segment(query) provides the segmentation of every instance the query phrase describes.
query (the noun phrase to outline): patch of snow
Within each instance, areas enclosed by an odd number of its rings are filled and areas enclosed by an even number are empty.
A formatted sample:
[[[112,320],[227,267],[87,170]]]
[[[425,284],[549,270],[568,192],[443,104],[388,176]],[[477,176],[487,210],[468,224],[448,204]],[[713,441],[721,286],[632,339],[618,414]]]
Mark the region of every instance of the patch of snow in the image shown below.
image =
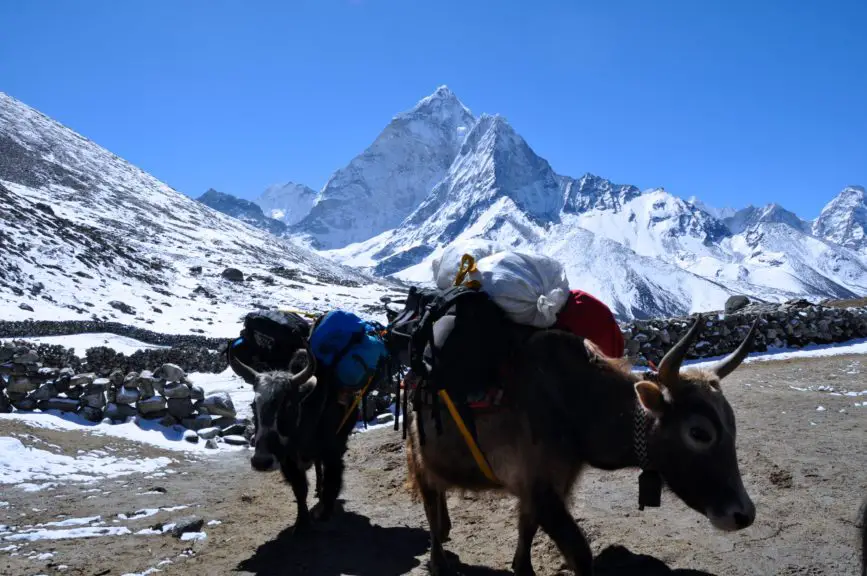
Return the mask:
[[[131,534],[130,529],[123,527],[108,527],[99,526],[95,527],[82,527],[59,530],[30,530],[16,533],[12,535],[1,537],[5,541],[27,541],[32,542],[48,540],[82,539],[111,536],[117,536]]]
[[[45,523],[35,525],[38,527],[60,527],[79,526],[92,524],[102,521],[102,516],[92,516],[94,517],[74,518],[70,518],[65,520]]]
[[[195,541],[204,540],[208,537],[205,532],[187,532],[182,534],[180,539],[183,541]]]
[[[135,473],[145,473],[168,465],[171,461],[166,457],[154,458],[141,458],[134,460],[92,455],[86,453],[75,457],[53,453],[25,446],[19,439],[7,437],[0,437],[0,484],[20,485],[29,481],[40,480],[48,481],[61,479],[65,481],[91,483],[105,478],[114,477]]]
[[[58,345],[68,348],[74,348],[77,357],[84,358],[86,349],[97,347],[108,347],[119,353],[129,356],[140,350],[159,349],[169,348],[169,347],[149,344],[128,337],[107,333],[90,333],[83,334],[43,337],[20,337],[15,340],[25,340],[35,344]]]

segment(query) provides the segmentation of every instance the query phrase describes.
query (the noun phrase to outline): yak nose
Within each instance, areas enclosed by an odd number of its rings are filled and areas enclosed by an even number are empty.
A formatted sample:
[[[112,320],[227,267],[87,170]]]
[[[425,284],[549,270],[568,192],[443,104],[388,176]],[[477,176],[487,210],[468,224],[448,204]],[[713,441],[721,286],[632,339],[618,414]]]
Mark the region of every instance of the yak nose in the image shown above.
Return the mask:
[[[754,503],[748,499],[745,505],[742,505],[740,510],[735,509],[731,512],[735,525],[738,530],[746,528],[752,525],[756,516],[756,509]]]
[[[708,516],[715,527],[724,531],[739,531],[752,525],[756,516],[756,509],[754,503],[748,498],[731,504],[726,508],[724,513],[720,514],[711,512]]]
[[[251,458],[251,465],[254,470],[265,472],[272,471],[277,468],[277,463],[275,458],[269,454],[260,454],[256,453]]]

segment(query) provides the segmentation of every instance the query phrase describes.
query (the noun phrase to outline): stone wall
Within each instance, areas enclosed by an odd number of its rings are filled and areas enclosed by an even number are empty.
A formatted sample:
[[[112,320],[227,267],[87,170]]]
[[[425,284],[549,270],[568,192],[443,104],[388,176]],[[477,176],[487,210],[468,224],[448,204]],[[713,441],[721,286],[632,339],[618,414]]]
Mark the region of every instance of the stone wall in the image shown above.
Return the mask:
[[[211,349],[221,352],[231,339],[213,338],[193,335],[163,334],[115,322],[89,321],[72,320],[68,321],[42,321],[26,320],[24,321],[0,321],[0,339],[71,335],[87,333],[109,333],[129,337],[149,344],[182,348],[190,347]]]
[[[179,426],[186,429],[184,438],[192,442],[204,441],[208,447],[217,448],[220,441],[242,445],[247,444],[252,433],[249,420],[236,418],[236,411],[229,393],[218,393],[207,396],[200,387],[192,385],[181,367],[173,363],[151,364],[153,370],[129,370],[130,364],[117,361],[119,356],[109,349],[101,348],[88,350],[88,359],[84,363],[62,346],[46,346],[34,349],[25,342],[8,341],[0,345],[0,412],[25,411],[56,411],[76,414],[87,421],[121,423],[133,417],[153,421],[168,427]]]
[[[705,325],[688,353],[686,358],[701,358],[718,356],[730,353],[742,342],[757,315],[762,315],[753,348],[753,352],[762,352],[772,348],[799,348],[812,344],[831,344],[867,337],[867,307],[840,308],[815,305],[802,299],[781,304],[749,304],[732,313],[703,313]],[[694,321],[693,317],[639,320],[620,324],[626,343],[626,353],[638,365],[647,365],[648,360],[658,363],[667,351],[683,336]]]

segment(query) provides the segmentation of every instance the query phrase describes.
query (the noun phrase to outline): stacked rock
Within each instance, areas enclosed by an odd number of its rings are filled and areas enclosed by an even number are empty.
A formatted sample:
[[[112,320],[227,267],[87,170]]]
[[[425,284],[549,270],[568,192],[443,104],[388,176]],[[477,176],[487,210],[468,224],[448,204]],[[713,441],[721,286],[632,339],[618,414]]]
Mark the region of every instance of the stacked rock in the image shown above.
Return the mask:
[[[0,346],[0,411],[58,411],[77,414],[90,422],[125,422],[132,417],[156,422],[165,426],[180,426],[193,432],[209,430],[195,437],[210,440],[224,437],[227,443],[247,443],[253,432],[248,419],[238,419],[233,402],[229,394],[222,392],[206,396],[202,388],[191,383],[183,369],[175,364],[164,364],[155,371],[127,372],[116,369],[105,379],[92,372],[76,373],[70,368],[45,367],[37,353],[22,345],[8,342]]]

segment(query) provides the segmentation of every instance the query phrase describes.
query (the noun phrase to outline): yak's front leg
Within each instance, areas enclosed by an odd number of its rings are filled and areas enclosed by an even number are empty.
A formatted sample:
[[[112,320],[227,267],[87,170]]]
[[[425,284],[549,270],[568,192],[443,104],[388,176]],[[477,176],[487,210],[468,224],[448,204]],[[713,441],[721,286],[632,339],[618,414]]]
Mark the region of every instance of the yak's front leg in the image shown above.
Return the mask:
[[[431,547],[429,568],[432,576],[442,576],[452,573],[443,548],[443,540],[447,538],[450,527],[450,521],[445,503],[445,494],[426,486],[419,477],[418,482],[429,527]],[[448,527],[443,523],[448,521]]]
[[[539,526],[549,535],[565,558],[570,568],[579,576],[593,576],[593,560],[592,551],[588,542],[575,521],[568,511],[562,498],[551,486],[541,485],[534,490],[531,504],[534,515]]]
[[[314,494],[317,499],[321,499],[322,489],[322,478],[323,474],[322,469],[322,463],[320,459],[316,459],[314,463],[316,483],[315,484],[315,492]]]
[[[532,504],[525,499],[521,499],[518,526],[518,540],[514,557],[512,563],[512,569],[516,576],[533,576],[535,573],[532,566],[531,549],[532,543],[539,526],[536,516],[532,509]]]
[[[296,500],[297,508],[297,515],[293,533],[299,535],[309,531],[311,524],[310,514],[307,503],[307,497],[309,488],[306,473],[302,470],[300,470],[290,462],[281,465],[281,470],[284,476],[291,486]]]

